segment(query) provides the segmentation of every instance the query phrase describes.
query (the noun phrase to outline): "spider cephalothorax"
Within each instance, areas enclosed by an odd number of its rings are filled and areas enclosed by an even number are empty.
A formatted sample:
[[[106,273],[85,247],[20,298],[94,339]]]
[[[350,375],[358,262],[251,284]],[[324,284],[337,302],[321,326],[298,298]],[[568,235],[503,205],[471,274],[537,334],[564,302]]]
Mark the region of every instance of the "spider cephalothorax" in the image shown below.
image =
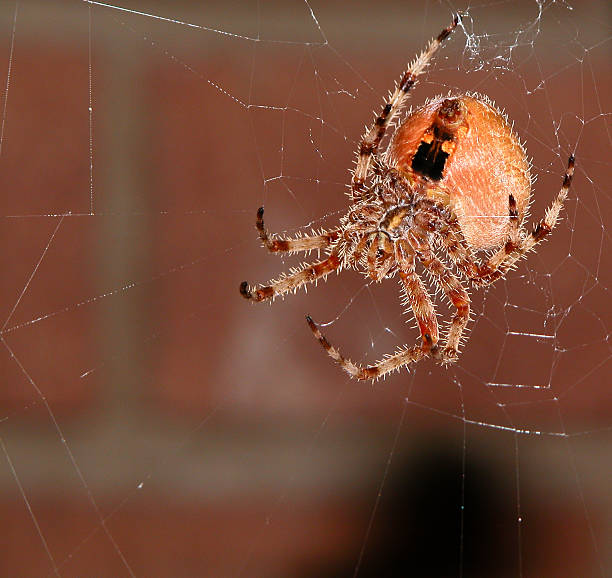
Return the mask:
[[[406,116],[393,135],[387,150],[379,154],[379,147],[389,125],[401,110],[409,92],[439,47],[459,22],[458,16],[427,48],[404,73],[379,117],[361,140],[350,192],[352,204],[338,226],[328,232],[292,239],[272,239],[264,227],[262,207],[258,210],[256,225],[263,244],[270,252],[326,251],[327,258],[273,281],[267,287],[251,288],[243,281],[239,290],[245,298],[255,301],[271,299],[345,268],[356,268],[376,282],[398,275],[406,298],[421,334],[421,342],[413,347],[405,346],[373,365],[362,367],[345,358],[329,343],[309,316],[307,321],[315,336],[333,359],[356,379],[373,379],[429,356],[443,363],[455,362],[470,313],[470,299],[458,276],[462,276],[474,286],[488,285],[501,278],[553,229],[568,192],[574,171],[574,157],[570,156],[561,189],[542,219],[529,234],[520,227],[529,205],[531,186],[528,161],[523,147],[504,116],[486,97],[475,94],[449,95],[432,99]],[[457,310],[446,333],[441,340],[433,303],[420,276],[415,271],[418,262]],[[476,258],[475,251],[494,250],[488,259]]]

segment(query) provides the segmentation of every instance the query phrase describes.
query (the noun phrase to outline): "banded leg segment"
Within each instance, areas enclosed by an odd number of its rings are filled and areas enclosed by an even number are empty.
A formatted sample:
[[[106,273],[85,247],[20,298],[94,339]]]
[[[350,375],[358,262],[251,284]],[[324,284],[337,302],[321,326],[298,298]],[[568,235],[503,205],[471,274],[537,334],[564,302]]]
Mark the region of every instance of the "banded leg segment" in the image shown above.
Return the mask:
[[[288,275],[284,275],[277,280],[271,282],[269,286],[264,286],[257,289],[251,289],[246,281],[242,282],[240,286],[240,293],[244,298],[258,302],[279,296],[326,276],[341,267],[341,260],[336,254],[332,254],[327,259],[311,265],[306,265],[300,270]]]
[[[354,199],[361,197],[365,189],[365,181],[368,175],[372,156],[375,155],[389,125],[401,109],[406,100],[408,93],[416,83],[419,75],[423,73],[432,58],[446,38],[448,38],[459,22],[459,16],[456,16],[451,24],[429,43],[427,47],[416,59],[403,74],[390,99],[384,106],[382,111],[372,126],[363,136],[359,145],[357,165],[352,178],[352,194]]]
[[[305,251],[305,252],[317,249],[324,249],[338,239],[339,235],[337,231],[332,231],[318,235],[305,236],[292,239],[276,239],[268,233],[265,227],[263,218],[264,212],[264,207],[260,207],[257,212],[256,227],[259,233],[259,237],[266,248],[272,253],[285,252],[291,253]]]

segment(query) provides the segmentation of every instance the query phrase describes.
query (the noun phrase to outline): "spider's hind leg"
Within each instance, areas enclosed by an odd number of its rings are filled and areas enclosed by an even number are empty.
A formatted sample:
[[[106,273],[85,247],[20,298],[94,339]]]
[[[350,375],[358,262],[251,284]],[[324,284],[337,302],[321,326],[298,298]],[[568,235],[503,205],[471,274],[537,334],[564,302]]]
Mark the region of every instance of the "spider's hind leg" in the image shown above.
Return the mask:
[[[552,203],[546,211],[544,216],[533,229],[530,233],[523,238],[519,237],[518,228],[513,239],[512,236],[513,227],[511,226],[511,238],[504,246],[485,263],[477,266],[476,270],[471,270],[467,273],[474,285],[479,286],[486,286],[505,276],[507,272],[513,268],[519,260],[532,250],[551,232],[558,222],[560,213],[568,194],[573,179],[575,163],[575,159],[572,154],[568,159],[567,167],[561,187]],[[516,213],[516,207],[514,199],[510,194],[510,216],[512,226],[513,213],[513,206]],[[514,223],[518,223],[518,217],[515,217]]]

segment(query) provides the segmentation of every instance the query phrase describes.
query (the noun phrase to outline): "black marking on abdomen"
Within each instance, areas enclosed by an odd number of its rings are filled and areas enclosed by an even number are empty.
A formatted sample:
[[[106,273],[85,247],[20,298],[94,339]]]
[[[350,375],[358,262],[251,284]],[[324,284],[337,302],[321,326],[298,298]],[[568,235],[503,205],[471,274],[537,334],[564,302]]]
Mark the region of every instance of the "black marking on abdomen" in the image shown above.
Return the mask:
[[[430,178],[435,181],[439,180],[443,177],[443,173],[446,161],[449,155],[446,151],[441,150],[441,142],[435,139],[430,143],[422,141],[417,150],[413,158],[411,167],[414,171]]]

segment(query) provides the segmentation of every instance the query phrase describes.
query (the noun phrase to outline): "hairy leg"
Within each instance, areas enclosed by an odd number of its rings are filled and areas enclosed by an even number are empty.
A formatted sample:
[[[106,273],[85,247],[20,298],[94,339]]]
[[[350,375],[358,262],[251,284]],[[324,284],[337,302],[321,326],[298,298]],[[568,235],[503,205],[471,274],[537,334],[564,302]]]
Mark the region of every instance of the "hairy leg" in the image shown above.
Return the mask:
[[[285,252],[291,253],[326,248],[338,238],[338,231],[323,232],[322,234],[299,237],[291,239],[276,239],[268,233],[265,227],[263,218],[264,212],[264,207],[260,207],[257,212],[256,227],[259,233],[259,236],[264,246],[272,253]]]
[[[470,300],[467,292],[453,272],[438,259],[427,242],[427,241],[410,232],[408,239],[419,260],[432,276],[433,280],[444,292],[451,303],[457,310],[451,322],[443,348],[435,355],[444,363],[450,363],[456,361],[463,332],[469,320],[470,310]]]
[[[360,198],[364,192],[365,182],[369,172],[372,156],[377,154],[379,145],[383,138],[389,125],[401,109],[407,98],[408,92],[414,87],[418,78],[424,71],[434,55],[446,38],[448,38],[459,22],[459,16],[456,16],[451,24],[429,43],[427,47],[415,60],[403,74],[388,102],[384,106],[382,111],[371,127],[363,136],[359,145],[357,165],[352,178],[352,194],[354,199]]]
[[[259,302],[279,296],[325,277],[330,273],[340,268],[341,264],[340,258],[337,255],[333,254],[326,259],[312,265],[308,264],[304,265],[300,270],[288,275],[283,275],[277,280],[271,281],[270,285],[261,287],[257,289],[249,287],[247,282],[243,281],[240,286],[240,292],[243,297],[247,299]]]

